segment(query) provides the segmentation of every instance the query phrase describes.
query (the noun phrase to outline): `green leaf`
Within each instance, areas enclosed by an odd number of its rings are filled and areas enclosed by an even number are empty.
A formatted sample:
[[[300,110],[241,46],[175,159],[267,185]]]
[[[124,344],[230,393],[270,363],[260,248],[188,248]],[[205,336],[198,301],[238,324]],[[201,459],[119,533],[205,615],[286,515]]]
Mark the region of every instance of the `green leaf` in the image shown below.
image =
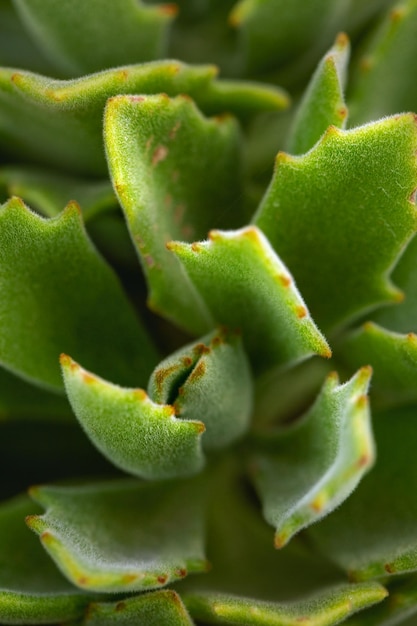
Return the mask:
[[[352,80],[349,99],[351,114],[351,124],[357,124],[362,123],[401,111],[415,111],[417,107],[417,89],[414,80],[409,81],[406,69],[413,65],[417,52],[416,34],[417,24],[417,4],[415,0],[407,0],[398,4],[390,10],[383,22],[377,28],[360,59]]]
[[[190,244],[175,242],[169,243],[169,248],[180,260],[185,270],[206,304],[216,323],[241,330],[244,344],[257,369],[265,369],[274,365],[285,365],[296,360],[300,360],[316,353],[329,358],[331,354],[329,346],[313,322],[297,289],[287,269],[274,252],[265,236],[254,226],[235,231],[210,231],[209,241]]]
[[[8,154],[23,156],[26,161],[30,160],[85,175],[108,175],[102,140],[102,115],[107,99],[118,94],[139,94],[166,93],[170,96],[186,93],[203,105],[206,100],[211,111],[214,97],[219,106],[218,112],[241,110],[245,101],[249,101],[248,109],[273,110],[282,108],[282,92],[273,87],[247,86],[248,95],[242,102],[240,98],[242,87],[238,81],[235,95],[233,84],[229,80],[222,99],[222,90],[213,85],[218,70],[213,66],[188,66],[177,61],[162,61],[133,66],[126,66],[68,81],[56,80],[28,72],[9,69],[0,69],[0,102],[2,113],[0,120],[0,146]]]
[[[202,468],[204,461],[201,449],[201,436],[206,428],[201,421],[180,420],[175,417],[175,409],[170,405],[154,404],[143,389],[125,389],[110,383],[86,371],[64,354],[61,361],[67,394],[73,410],[86,433],[94,444],[114,465],[134,475],[149,479],[157,479],[188,475],[197,472]]]
[[[179,595],[174,590],[161,590],[112,603],[91,603],[88,609],[85,620],[81,623],[86,626],[130,626],[193,626],[194,622],[191,619]]]
[[[179,350],[160,363],[151,375],[148,387],[148,392],[151,399],[160,404],[172,403],[177,418],[189,421],[199,419],[203,422],[206,430],[202,438],[202,444],[205,449],[214,449],[226,446],[245,433],[249,426],[253,403],[253,386],[250,367],[239,336],[224,330],[212,333],[197,342],[188,345]]]
[[[322,60],[312,78],[298,107],[289,139],[288,150],[294,154],[301,154],[307,152],[319,139],[331,124],[339,128],[344,128],[347,118],[347,109],[343,94],[346,70],[349,58],[349,41],[346,35],[339,34],[334,45]]]
[[[0,361],[5,368],[34,383],[59,392],[63,386],[58,359],[62,351],[70,352],[90,367],[121,382],[139,382],[147,377],[156,360],[156,354],[112,271],[95,250],[86,236],[78,207],[73,203],[57,218],[47,220],[31,212],[19,199],[15,198],[6,203],[0,210],[0,288],[2,295],[0,306]]]
[[[0,620],[2,624],[53,624],[59,621],[81,616],[92,597],[77,590],[65,579],[45,553],[36,539],[25,526],[24,520],[26,515],[34,510],[34,505],[27,496],[22,496],[1,504],[0,510]]]
[[[153,589],[185,577],[188,573],[204,571],[207,567],[203,551],[203,492],[201,481],[171,482],[147,484],[140,481],[124,479],[80,486],[55,487],[51,486],[38,487],[31,490],[31,495],[46,508],[46,514],[30,516],[26,523],[40,536],[42,544],[69,580],[79,587],[95,591],[117,593]]]
[[[211,593],[191,594],[185,597],[185,603],[192,616],[209,624],[240,624],[244,626],[296,626],[305,622],[312,626],[331,626],[339,623],[352,614],[359,610],[381,601],[387,594],[386,590],[377,583],[367,583],[360,585],[346,585],[323,592],[319,595],[298,602],[281,604],[269,602],[258,601],[240,597]]]
[[[108,159],[114,186],[124,211],[150,287],[149,306],[196,335],[206,333],[214,325],[209,313],[177,260],[166,248],[166,243],[172,239],[188,240],[205,236],[213,221],[227,227],[240,222],[240,138],[238,126],[231,117],[205,119],[189,98],[181,97],[171,100],[164,95],[143,97],[121,96],[109,100],[105,114],[105,134]]]
[[[361,482],[357,489],[343,504],[338,510],[309,531],[321,549],[335,562],[348,571],[352,579],[360,580],[417,571],[417,504],[415,496],[415,487],[417,483],[417,469],[415,461],[415,452],[417,444],[417,437],[415,409],[398,409],[375,415],[374,428],[378,461],[373,469]]]
[[[45,55],[53,61],[59,71],[70,76],[85,74],[119,65],[149,61],[165,56],[166,43],[168,26],[176,12],[174,4],[151,7],[138,0],[126,0],[122,3],[115,3],[111,0],[90,0],[86,3],[72,2],[58,3],[54,0],[13,0],[17,12],[28,33]]]
[[[291,272],[311,311],[313,318],[324,331],[338,327],[363,313],[384,303],[398,301],[402,295],[392,284],[387,276],[416,227],[416,211],[412,196],[417,183],[416,151],[417,147],[416,123],[413,114],[402,114],[348,131],[330,127],[317,145],[304,156],[294,157],[281,153],[277,156],[277,166],[273,179],[253,222],[265,232],[271,243]]]
[[[310,411],[294,426],[275,434],[264,435],[264,451],[260,450],[255,454],[252,467],[253,477],[262,502],[265,519],[276,528],[275,543],[276,548],[282,548],[293,535],[331,512],[349,496],[372,465],[374,460],[374,449],[370,423],[367,393],[371,374],[370,368],[363,368],[347,383],[340,385],[336,374],[328,377],[319,396]]]

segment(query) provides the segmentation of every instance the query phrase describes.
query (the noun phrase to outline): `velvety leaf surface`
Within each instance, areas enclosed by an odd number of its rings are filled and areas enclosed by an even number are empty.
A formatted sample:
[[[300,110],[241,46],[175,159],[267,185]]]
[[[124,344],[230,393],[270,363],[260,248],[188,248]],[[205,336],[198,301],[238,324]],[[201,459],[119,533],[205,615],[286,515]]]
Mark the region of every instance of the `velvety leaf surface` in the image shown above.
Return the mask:
[[[386,590],[377,583],[370,582],[360,585],[347,585],[334,589],[328,590],[315,597],[290,604],[271,603],[220,594],[198,594],[186,596],[185,603],[192,616],[210,624],[237,624],[255,626],[297,626],[304,622],[312,626],[332,626],[338,624],[348,616],[366,607],[381,601],[386,595]]]
[[[159,364],[150,377],[148,391],[150,398],[160,404],[172,404],[177,418],[185,420],[201,420],[206,428],[202,438],[203,447],[207,449],[221,448],[231,443],[246,432],[249,426],[253,403],[253,388],[252,377],[247,357],[243,349],[241,337],[224,329],[213,333],[194,343],[186,346],[170,356]]]
[[[296,425],[277,434],[264,435],[264,451],[259,451],[254,457],[252,470],[255,483],[263,505],[263,512],[267,521],[276,528],[275,543],[276,548],[282,548],[295,533],[331,512],[350,495],[374,461],[374,449],[370,423],[367,393],[371,373],[370,368],[363,368],[347,383],[340,385],[336,374],[329,376],[323,387],[322,391],[312,408]]]
[[[208,241],[190,244],[175,242],[169,243],[169,248],[180,260],[185,270],[206,304],[214,320],[231,328],[240,328],[245,347],[258,370],[277,365],[285,365],[293,361],[305,358],[315,353],[328,357],[332,355],[329,346],[315,325],[287,269],[274,252],[265,236],[254,226],[235,231],[211,231]]]
[[[359,580],[417,571],[417,507],[414,487],[417,481],[417,470],[415,459],[417,436],[415,409],[398,409],[381,413],[374,415],[374,428],[378,458],[374,468],[361,482],[357,489],[343,504],[339,509],[309,531],[320,547],[329,557],[349,572],[352,579]]]
[[[166,248],[166,243],[172,239],[189,240],[205,236],[213,222],[226,227],[240,222],[240,160],[239,156],[240,138],[238,126],[231,117],[205,119],[189,98],[181,97],[172,100],[163,95],[143,97],[120,96],[109,100],[105,114],[105,133],[107,154],[114,187],[124,211],[150,287],[149,306],[195,334],[204,334],[214,325],[209,312],[176,258]]]
[[[33,515],[28,518],[27,523],[40,537],[42,544],[69,580],[79,587],[95,591],[116,593],[157,588],[183,577],[189,573],[204,571],[207,566],[203,550],[203,531],[202,486],[201,481],[149,483],[125,479],[81,486],[59,487],[48,486],[33,488],[31,495],[47,509],[43,516]]]
[[[349,99],[351,114],[350,123],[355,125],[401,111],[417,111],[417,88],[414,81],[409,79],[407,69],[414,65],[417,52],[417,2],[413,0],[407,0],[398,3],[387,15],[370,40],[356,69],[351,86]]]
[[[68,356],[62,355],[61,361],[67,394],[74,412],[86,433],[94,444],[114,465],[134,475],[149,479],[157,479],[188,475],[197,472],[202,468],[204,461],[201,449],[201,436],[206,428],[201,421],[188,421],[175,418],[175,408],[167,404],[159,404],[152,402],[143,389],[126,389],[112,384],[83,369]]]
[[[75,200],[81,207],[85,223],[100,213],[116,208],[118,204],[109,181],[105,180],[95,181],[88,181],[51,172],[45,169],[41,169],[25,167],[1,167],[0,172],[0,193],[5,196],[4,201],[8,197],[17,196],[21,198],[32,207],[44,215],[50,217],[58,215],[71,200]]]
[[[9,153],[23,156],[27,160],[63,168],[68,171],[91,175],[108,174],[102,142],[102,114],[107,99],[118,94],[141,94],[166,93],[170,96],[186,93],[203,105],[207,98],[209,110],[213,110],[213,99],[221,105],[217,112],[234,111],[234,106],[240,112],[245,102],[249,100],[249,110],[280,109],[283,105],[282,91],[254,84],[253,90],[247,85],[248,96],[241,101],[242,85],[238,82],[235,96],[233,84],[227,81],[223,102],[221,97],[222,89],[217,90],[213,83],[218,70],[213,66],[188,66],[177,61],[160,61],[108,70],[99,73],[68,81],[56,80],[27,72],[8,68],[0,70],[0,105],[2,112],[0,120],[0,146]]]
[[[81,623],[86,626],[136,626],[193,626],[194,622],[191,619],[179,595],[174,590],[161,590],[112,603],[90,603],[86,617]]]
[[[5,624],[52,624],[62,620],[68,620],[82,615],[88,603],[92,599],[91,595],[85,595],[74,587],[65,579],[46,554],[30,531],[26,527],[24,521],[26,515],[34,510],[34,505],[27,496],[22,496],[1,504],[0,510],[0,623]]]
[[[0,208],[0,287],[2,294],[0,305],[1,328],[0,333],[0,362],[8,369],[24,378],[57,391],[63,390],[58,358],[61,351],[70,352],[88,366],[123,383],[139,382],[146,378],[156,359],[156,354],[112,271],[95,250],[86,236],[77,206],[71,203],[58,218],[47,220],[31,212],[20,199],[14,198]]]
[[[365,311],[387,302],[397,302],[402,295],[392,284],[387,275],[416,228],[416,212],[412,195],[417,183],[416,152],[417,146],[416,123],[412,113],[389,118],[345,132],[331,126],[313,149],[304,156],[292,157],[284,153],[278,154],[275,175],[254,220],[255,224],[262,229],[281,258],[287,265],[304,297],[317,324],[326,331],[347,322]]]
[[[109,0],[90,0],[86,2],[67,0],[63,3],[56,0],[13,0],[14,5],[30,36],[47,58],[51,58],[61,72],[70,76],[76,76],[120,65],[154,60],[165,55],[167,32],[167,28],[176,12],[174,4],[151,7],[138,0],[128,0],[120,3]]]
[[[382,602],[376,606],[362,612],[347,620],[345,626],[393,626],[397,624],[404,626],[414,626],[416,618],[417,608],[417,600],[416,577],[412,575],[392,581],[388,588],[389,596]]]
[[[344,128],[347,117],[347,110],[343,94],[347,66],[349,58],[349,41],[346,35],[340,34],[336,40],[334,45],[321,61],[308,86],[298,108],[288,143],[288,151],[294,154],[301,154],[307,152],[315,144],[330,125],[340,128]]]

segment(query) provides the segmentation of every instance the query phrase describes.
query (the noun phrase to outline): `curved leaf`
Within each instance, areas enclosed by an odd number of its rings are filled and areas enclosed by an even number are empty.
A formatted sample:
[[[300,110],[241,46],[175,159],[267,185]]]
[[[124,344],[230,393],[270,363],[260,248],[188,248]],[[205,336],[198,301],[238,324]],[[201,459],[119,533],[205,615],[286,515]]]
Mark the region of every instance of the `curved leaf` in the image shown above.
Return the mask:
[[[203,551],[203,527],[202,486],[200,482],[143,483],[139,481],[125,479],[81,486],[61,487],[48,486],[33,488],[30,494],[47,509],[43,516],[33,515],[26,520],[28,524],[40,537],[42,544],[69,580],[79,587],[95,591],[117,593],[158,588],[178,579],[184,578],[188,573],[204,571],[207,567]]]
[[[316,402],[304,418],[292,428],[284,430],[279,434],[266,436],[264,444],[267,450],[255,454],[252,469],[254,480],[262,502],[264,515],[267,521],[276,528],[275,543],[276,548],[282,548],[295,533],[320,519],[332,511],[351,494],[374,461],[374,446],[371,432],[367,393],[371,374],[370,368],[363,368],[347,383],[339,386],[336,374],[329,376]]]
[[[197,472],[202,468],[204,461],[201,449],[201,436],[205,429],[204,424],[200,421],[187,421],[175,418],[175,409],[170,405],[155,404],[142,389],[125,389],[110,383],[84,370],[68,356],[62,355],[61,362],[67,395],[74,411],[84,430],[93,443],[114,465],[134,475],[149,479],[157,479],[188,475]]]
[[[417,185],[417,128],[414,114],[402,114],[345,132],[331,126],[313,149],[303,156],[295,157],[282,153],[278,155],[275,175],[253,222],[264,231],[274,248],[290,269],[318,325],[326,331],[344,324],[368,310],[384,303],[398,301],[402,294],[392,285],[387,276],[417,227],[416,214],[412,193]]]
[[[237,231],[212,231],[209,235],[209,241],[190,244],[171,242],[168,247],[180,260],[185,270],[206,304],[213,318],[217,323],[241,330],[244,344],[257,369],[265,369],[274,365],[286,365],[291,362],[305,358],[315,353],[327,357],[331,355],[329,346],[313,322],[297,289],[287,269],[274,252],[265,236],[255,227],[248,227]]]
[[[70,352],[89,366],[122,382],[139,382],[147,376],[156,359],[156,353],[134,313],[113,272],[97,253],[86,236],[78,207],[73,203],[57,218],[46,220],[31,212],[19,199],[14,198],[0,208],[0,288],[2,295],[0,306],[0,363],[23,378],[56,391],[63,390],[58,358],[62,351]]]

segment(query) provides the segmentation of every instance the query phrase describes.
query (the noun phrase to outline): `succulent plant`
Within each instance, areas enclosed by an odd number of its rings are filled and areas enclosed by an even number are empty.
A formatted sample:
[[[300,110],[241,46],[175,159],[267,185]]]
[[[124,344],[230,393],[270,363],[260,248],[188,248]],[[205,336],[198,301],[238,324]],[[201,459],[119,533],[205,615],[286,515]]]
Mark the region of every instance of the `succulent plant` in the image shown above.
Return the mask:
[[[417,423],[417,210],[417,89],[413,74],[417,52],[417,0],[355,0],[180,0],[177,5],[135,0],[0,0],[0,381],[0,455],[2,471],[0,514],[0,623],[87,626],[242,624],[248,626],[371,626],[414,625],[417,619]]]

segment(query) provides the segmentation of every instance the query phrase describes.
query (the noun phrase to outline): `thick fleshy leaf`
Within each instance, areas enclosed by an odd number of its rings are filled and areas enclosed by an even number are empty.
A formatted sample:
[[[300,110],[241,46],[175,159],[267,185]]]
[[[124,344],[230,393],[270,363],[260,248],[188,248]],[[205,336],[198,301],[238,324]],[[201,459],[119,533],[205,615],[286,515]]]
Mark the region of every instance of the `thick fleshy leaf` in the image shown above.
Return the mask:
[[[362,123],[401,111],[417,111],[417,88],[414,80],[409,80],[407,71],[414,63],[417,52],[417,3],[413,0],[407,0],[399,3],[389,12],[374,34],[356,68],[351,87],[349,100],[351,113],[351,124],[357,124]]]
[[[372,466],[374,459],[374,446],[371,432],[367,393],[371,373],[370,368],[363,368],[347,383],[339,386],[336,374],[329,376],[316,402],[304,418],[291,428],[282,430],[279,434],[265,436],[264,444],[265,450],[258,452],[254,457],[252,469],[254,480],[262,502],[264,515],[267,521],[276,528],[275,543],[276,548],[282,548],[295,533],[320,519],[332,511],[351,494],[365,473]]]
[[[15,196],[21,197],[25,202],[45,216],[53,217],[61,213],[62,207],[67,205],[71,200],[75,200],[80,206],[82,210],[84,221],[88,221],[100,213],[116,208],[118,205],[110,183],[106,180],[96,181],[88,181],[50,172],[42,169],[23,167],[2,167],[0,171],[0,193],[4,193],[5,198]]]
[[[308,151],[319,139],[331,124],[339,128],[344,128],[347,117],[347,109],[343,94],[347,65],[349,58],[349,41],[346,35],[340,33],[334,45],[321,61],[308,86],[298,108],[288,142],[288,151],[294,154],[301,154]]]
[[[201,449],[201,436],[206,428],[201,421],[183,420],[175,418],[175,409],[170,404],[159,404],[152,402],[143,389],[126,389],[112,384],[83,369],[68,356],[62,355],[61,361],[67,395],[74,411],[83,428],[96,447],[116,466],[134,475],[149,479],[157,479],[188,475],[197,472],[202,468],[204,461]]]
[[[84,231],[79,208],[71,203],[59,217],[47,220],[31,212],[20,199],[14,198],[0,208],[0,287],[2,295],[0,306],[0,360],[2,365],[23,378],[56,391],[63,390],[58,358],[62,351],[70,352],[90,367],[123,383],[142,382],[148,376],[156,360],[156,353],[134,313],[113,272],[94,249]]]
[[[205,449],[223,448],[245,433],[249,426],[253,403],[253,386],[251,373],[247,357],[243,349],[241,338],[235,333],[220,330],[209,335],[196,342],[181,349],[160,363],[151,375],[148,387],[148,392],[151,399],[160,404],[172,404],[176,416],[184,420],[201,420],[206,429],[201,441]]]
[[[305,156],[293,157],[283,153],[278,154],[275,176],[253,221],[265,232],[280,257],[288,266],[311,311],[314,320],[325,331],[344,324],[365,311],[387,302],[396,302],[402,295],[392,284],[387,275],[416,228],[417,216],[412,194],[417,185],[417,125],[413,114],[402,114],[348,131],[330,127],[321,140]]]
[[[260,370],[276,365],[285,365],[296,360],[300,360],[316,353],[326,357],[331,357],[330,348],[311,318],[303,300],[287,269],[274,252],[265,236],[254,226],[235,231],[211,231],[207,241],[190,244],[171,242],[168,247],[180,260],[185,270],[206,304],[216,323],[241,330],[244,343],[255,366]]]
[[[91,0],[81,3],[72,1],[63,3],[55,0],[13,0],[16,9],[30,36],[47,58],[51,58],[61,72],[70,76],[76,76],[120,65],[150,61],[165,55],[167,28],[176,11],[174,4],[168,4],[151,7],[138,0],[126,0],[122,3],[116,3],[111,0]]]
[[[393,404],[408,404],[417,402],[417,336],[412,333],[405,335],[391,332],[369,321],[360,329],[348,336],[344,341],[338,354],[344,364],[355,368],[361,363],[367,362],[372,365],[374,372],[372,392],[379,406],[388,406]]]
[[[23,155],[25,159],[82,174],[100,175],[107,174],[107,169],[102,140],[102,115],[107,99],[118,94],[139,94],[166,93],[170,96],[186,93],[204,108],[205,100],[211,112],[215,101],[220,108],[215,112],[234,111],[240,112],[247,101],[249,111],[279,109],[284,105],[282,92],[272,87],[246,86],[249,95],[242,101],[240,97],[243,85],[239,82],[235,94],[232,82],[228,81],[222,98],[222,88],[217,89],[215,79],[218,70],[212,66],[188,66],[177,61],[162,61],[134,66],[126,66],[68,81],[57,80],[23,71],[11,69],[0,69],[0,146],[9,154]]]
[[[30,494],[46,508],[46,514],[29,516],[27,523],[40,537],[42,544],[69,580],[79,587],[95,591],[117,593],[157,588],[184,577],[189,573],[205,571],[207,565],[203,550],[203,487],[200,481],[149,483],[127,479],[80,486],[55,487],[49,486],[33,488]]]
[[[236,122],[230,117],[205,119],[189,98],[181,97],[172,100],[163,95],[151,96],[123,96],[112,98],[107,104],[105,116],[105,132],[108,161],[115,189],[127,218],[132,237],[139,253],[150,287],[149,306],[195,334],[203,334],[213,326],[210,314],[176,258],[166,248],[166,243],[172,239],[191,240],[205,236],[213,222],[227,228],[241,222],[240,207],[240,161],[239,157],[240,137]]]
[[[191,619],[179,595],[174,590],[161,590],[126,599],[113,603],[90,603],[85,619],[81,622],[83,626],[134,626],[193,626],[194,622]]]
[[[387,595],[386,590],[377,583],[370,582],[356,585],[345,585],[341,587],[329,590],[311,598],[292,603],[281,604],[254,600],[240,597],[214,593],[190,594],[185,597],[185,603],[192,616],[209,624],[240,624],[244,626],[298,626],[303,623],[319,626],[332,626],[338,624],[350,615],[364,608],[379,602]]]
[[[338,510],[309,531],[319,546],[329,557],[346,570],[355,581],[417,571],[417,504],[415,496],[415,490],[417,482],[417,467],[415,461],[415,452],[417,444],[416,413],[415,409],[398,409],[374,415],[374,428],[378,460],[374,468],[361,482],[357,489],[342,505]]]
[[[2,504],[0,508],[0,623],[5,624],[53,624],[59,621],[81,616],[92,596],[84,594],[70,584],[62,575],[45,553],[36,539],[25,526],[25,516],[34,511],[34,505],[27,496],[22,496]]]

